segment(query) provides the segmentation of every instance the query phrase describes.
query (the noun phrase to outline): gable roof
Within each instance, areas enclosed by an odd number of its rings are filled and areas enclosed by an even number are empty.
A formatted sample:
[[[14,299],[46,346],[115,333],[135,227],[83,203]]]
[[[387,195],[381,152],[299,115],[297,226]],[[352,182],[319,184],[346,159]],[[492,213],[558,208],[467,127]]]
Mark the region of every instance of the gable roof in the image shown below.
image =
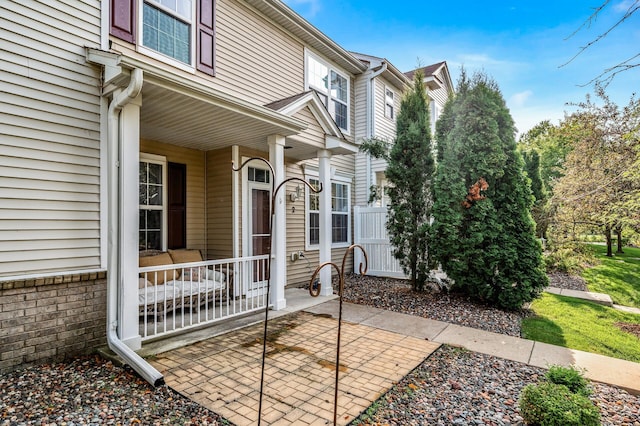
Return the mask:
[[[355,52],[349,52],[355,57],[368,66],[369,69],[375,72],[381,70],[386,64],[386,68],[383,73],[384,77],[393,82],[400,88],[411,84],[411,80],[406,77],[406,75],[393,65],[388,59]]]
[[[438,72],[442,66],[446,65],[446,60],[438,63],[433,64],[423,67],[412,70],[404,73],[409,79],[413,80],[414,76],[417,71],[422,70],[425,77],[435,76]]]
[[[291,116],[303,108],[308,107],[326,134],[336,137],[340,139],[345,139],[343,134],[320,99],[315,91],[310,90],[266,104],[265,107],[281,113],[285,115]]]

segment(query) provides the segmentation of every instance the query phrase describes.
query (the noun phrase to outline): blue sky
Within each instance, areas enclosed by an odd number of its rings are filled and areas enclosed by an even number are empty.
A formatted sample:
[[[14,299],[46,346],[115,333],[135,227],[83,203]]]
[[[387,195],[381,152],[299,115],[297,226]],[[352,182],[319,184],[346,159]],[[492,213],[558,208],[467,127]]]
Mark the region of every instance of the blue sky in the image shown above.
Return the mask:
[[[587,93],[593,93],[593,86],[582,87],[604,70],[640,52],[640,11],[564,67],[560,67],[589,42],[615,23],[627,9],[639,0],[612,0],[591,26],[570,37],[604,0],[573,1],[557,0],[543,4],[526,0],[510,1],[444,1],[284,0],[288,5],[331,38],[348,50],[384,57],[403,71],[446,60],[455,85],[462,65],[469,72],[483,70],[496,80],[521,133],[547,118],[557,125],[566,112],[575,110],[566,103],[583,101]],[[608,95],[621,106],[627,104],[632,93],[638,91],[640,84],[640,67],[618,75],[607,88]]]

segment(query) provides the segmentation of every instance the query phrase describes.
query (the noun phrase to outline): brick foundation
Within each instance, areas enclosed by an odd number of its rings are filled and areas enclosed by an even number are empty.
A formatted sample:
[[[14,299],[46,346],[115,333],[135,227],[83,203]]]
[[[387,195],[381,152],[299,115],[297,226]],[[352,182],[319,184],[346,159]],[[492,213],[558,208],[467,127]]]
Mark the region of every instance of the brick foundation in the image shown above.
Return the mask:
[[[0,374],[19,368],[46,362],[60,361],[68,357],[90,353],[106,343],[106,272],[86,274],[63,275],[27,280],[0,282]]]

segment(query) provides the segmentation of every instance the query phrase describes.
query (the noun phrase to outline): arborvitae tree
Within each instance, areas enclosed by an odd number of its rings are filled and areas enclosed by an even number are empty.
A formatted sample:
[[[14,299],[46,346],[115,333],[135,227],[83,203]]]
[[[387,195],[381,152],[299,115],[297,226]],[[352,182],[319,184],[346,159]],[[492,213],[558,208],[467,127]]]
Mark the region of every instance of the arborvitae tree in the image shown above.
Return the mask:
[[[548,283],[543,266],[541,244],[535,237],[535,226],[530,213],[533,200],[528,180],[523,171],[523,160],[516,148],[514,123],[496,83],[480,73],[469,80],[463,72],[455,98],[451,99],[444,115],[446,126],[438,127],[439,162],[433,186],[434,205],[430,247],[432,255],[455,282],[455,287],[478,299],[508,309],[518,309],[526,302],[533,300]]]
[[[431,191],[431,184],[435,167],[432,151],[432,146],[428,104],[423,80],[424,76],[421,72],[415,72],[413,87],[404,95],[396,121],[396,137],[389,151],[385,150],[386,142],[378,140],[365,141],[361,149],[378,158],[385,158],[388,163],[385,174],[389,184],[387,191],[390,200],[387,227],[395,257],[399,260],[404,271],[410,278],[413,290],[422,291],[428,278],[430,269],[429,254],[427,249],[429,225],[432,204]]]

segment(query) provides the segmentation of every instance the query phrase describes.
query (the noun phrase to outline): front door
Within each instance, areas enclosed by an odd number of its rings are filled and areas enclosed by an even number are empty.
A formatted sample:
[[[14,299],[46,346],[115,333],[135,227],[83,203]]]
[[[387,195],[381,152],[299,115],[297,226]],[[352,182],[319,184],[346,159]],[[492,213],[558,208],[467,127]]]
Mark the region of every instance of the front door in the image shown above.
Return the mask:
[[[270,223],[271,219],[270,214],[271,191],[269,171],[248,167],[248,174],[247,186],[248,194],[248,208],[249,216],[248,225],[249,229],[248,242],[248,252],[250,256],[256,256],[270,254]],[[267,285],[268,271],[268,263],[267,259],[263,259],[254,261],[251,269],[249,281],[245,292],[250,297],[256,296],[264,294]]]

